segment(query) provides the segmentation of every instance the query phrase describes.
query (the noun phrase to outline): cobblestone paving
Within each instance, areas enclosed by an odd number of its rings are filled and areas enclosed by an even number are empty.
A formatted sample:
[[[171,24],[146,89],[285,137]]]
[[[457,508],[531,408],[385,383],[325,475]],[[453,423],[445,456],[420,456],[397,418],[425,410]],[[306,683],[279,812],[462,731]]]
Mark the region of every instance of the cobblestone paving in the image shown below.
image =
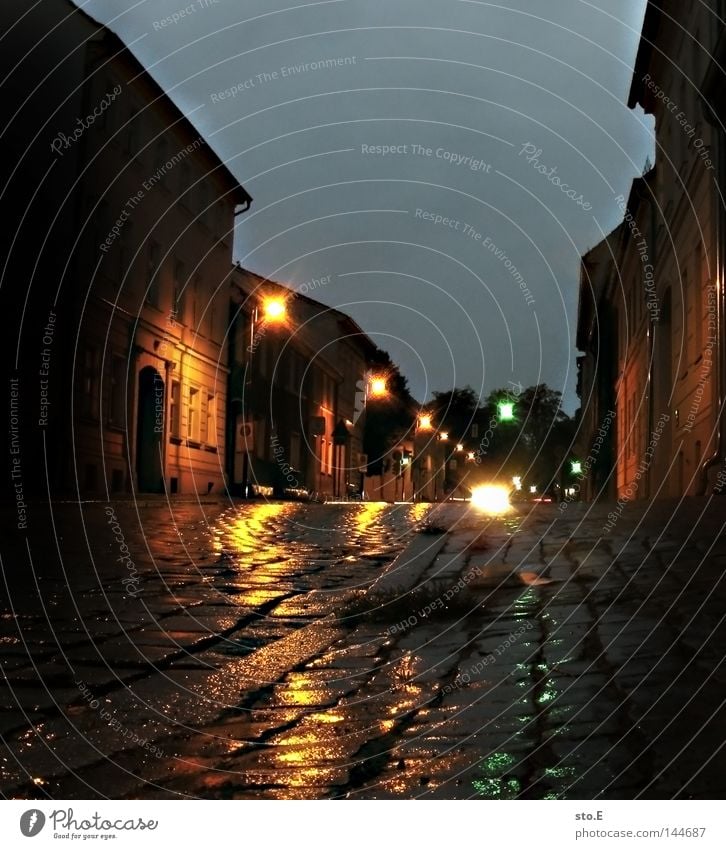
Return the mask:
[[[55,541],[34,541],[30,548],[48,558],[33,574],[22,547],[5,573],[16,575],[0,633],[5,675],[1,720],[6,749],[1,760],[4,793],[21,797],[246,798],[712,798],[725,788],[722,749],[726,736],[724,638],[726,540],[721,502],[694,501],[649,509],[631,503],[610,531],[606,530],[608,507],[524,505],[502,518],[487,518],[461,505],[244,505],[239,512],[210,504],[206,516],[188,506],[141,508],[115,508],[141,579],[136,597],[125,594],[117,550],[101,506],[87,508],[89,541],[77,528],[61,542],[66,573],[52,556]],[[450,532],[443,538],[411,533],[429,513]]]

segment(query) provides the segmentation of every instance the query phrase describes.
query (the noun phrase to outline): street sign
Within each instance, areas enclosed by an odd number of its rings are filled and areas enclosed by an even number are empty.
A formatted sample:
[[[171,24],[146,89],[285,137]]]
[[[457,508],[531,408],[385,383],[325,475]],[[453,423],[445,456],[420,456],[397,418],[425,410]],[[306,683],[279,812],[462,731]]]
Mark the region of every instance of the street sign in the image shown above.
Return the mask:
[[[310,431],[313,436],[321,436],[325,435],[325,418],[322,416],[316,416],[311,418],[311,422]]]
[[[244,452],[249,451],[254,438],[254,425],[252,420],[246,419],[238,415],[236,429],[235,448],[236,452]]]
[[[334,428],[333,433],[333,441],[335,445],[343,445],[347,444],[350,438],[350,434],[344,421],[341,419]]]

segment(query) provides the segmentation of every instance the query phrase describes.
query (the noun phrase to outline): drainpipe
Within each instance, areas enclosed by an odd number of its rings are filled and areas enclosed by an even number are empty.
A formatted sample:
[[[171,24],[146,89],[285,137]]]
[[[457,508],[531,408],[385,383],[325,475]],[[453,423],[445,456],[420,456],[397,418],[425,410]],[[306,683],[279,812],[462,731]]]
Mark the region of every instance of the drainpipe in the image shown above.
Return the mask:
[[[708,489],[709,470],[723,464],[725,453],[724,436],[725,430],[724,411],[726,396],[724,358],[726,354],[724,343],[724,324],[725,306],[724,280],[725,276],[724,257],[726,226],[724,204],[720,201],[720,190],[715,200],[715,235],[716,273],[715,277],[716,293],[716,353],[715,362],[717,394],[716,442],[715,451],[703,462],[700,472],[698,495],[704,495]],[[711,126],[714,134],[716,153],[716,180],[719,187],[726,185],[726,151],[724,147],[724,128],[718,116],[716,103],[711,104],[711,99],[715,101],[718,96],[718,85],[723,81],[718,79],[718,69],[713,64],[702,87],[705,91],[703,112],[706,120]],[[714,51],[713,63],[723,58],[724,33],[723,29],[718,42],[722,49]]]
[[[652,438],[654,422],[654,365],[655,343],[655,322],[652,315],[648,315],[648,343],[647,347],[649,360],[648,365],[648,430],[649,438]],[[648,194],[647,200],[650,212],[649,243],[648,247],[652,254],[650,261],[655,270],[657,266],[656,243],[656,235],[657,221],[655,200],[652,189]],[[646,497],[650,499],[652,491],[652,461],[648,464],[646,476]]]

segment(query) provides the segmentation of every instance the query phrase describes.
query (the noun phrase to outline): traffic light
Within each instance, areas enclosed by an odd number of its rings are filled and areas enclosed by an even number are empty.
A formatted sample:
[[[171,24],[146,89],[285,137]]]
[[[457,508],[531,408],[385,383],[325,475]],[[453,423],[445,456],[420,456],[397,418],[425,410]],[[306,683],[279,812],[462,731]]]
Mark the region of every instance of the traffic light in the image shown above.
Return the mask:
[[[497,416],[499,421],[502,422],[513,421],[515,417],[514,412],[514,408],[515,406],[513,401],[506,400],[498,401],[497,408]]]

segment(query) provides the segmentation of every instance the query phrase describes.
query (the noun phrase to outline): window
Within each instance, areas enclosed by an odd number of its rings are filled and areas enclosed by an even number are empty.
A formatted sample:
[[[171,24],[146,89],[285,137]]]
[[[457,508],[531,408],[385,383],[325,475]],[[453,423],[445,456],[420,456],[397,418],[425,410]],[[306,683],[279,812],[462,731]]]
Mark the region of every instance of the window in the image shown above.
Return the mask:
[[[132,278],[132,271],[134,258],[133,237],[133,225],[131,221],[127,221],[121,233],[120,241],[119,278],[119,282],[123,282],[128,278]]]
[[[152,305],[158,307],[159,299],[159,268],[161,252],[160,244],[152,240],[149,244],[148,249],[147,278],[146,301]]]
[[[126,413],[126,361],[125,357],[118,355],[113,355],[111,362],[110,389],[109,422],[113,425],[119,427],[123,427],[125,423]]]
[[[81,410],[83,415],[94,419],[98,417],[99,403],[99,362],[98,349],[94,347],[87,347],[83,350],[81,362]]]
[[[200,442],[200,409],[201,395],[198,388],[190,387],[189,392],[188,417],[187,435],[188,439],[196,442]]]
[[[207,303],[205,315],[206,323],[205,321],[206,327],[205,333],[209,339],[214,339],[216,322],[216,312],[212,295]]]
[[[173,380],[171,384],[170,401],[170,435],[178,439],[181,435],[180,384],[179,380]]]
[[[198,332],[199,328],[198,327],[201,315],[200,304],[200,292],[201,288],[199,275],[198,274],[194,276],[192,283],[191,302],[191,327]]]
[[[174,288],[172,309],[175,321],[181,323],[185,323],[185,292],[186,284],[185,265],[181,260],[176,260],[174,264]]]
[[[205,443],[209,446],[216,446],[216,406],[214,394],[208,393],[206,397],[206,410]]]
[[[154,170],[159,179],[159,183],[163,185],[164,183],[164,176],[160,173],[164,167],[168,159],[168,144],[165,138],[162,138],[157,141],[155,151]]]
[[[197,221],[204,226],[208,226],[210,212],[207,208],[209,204],[209,199],[208,188],[204,178],[202,178],[197,187],[198,202]]]
[[[131,110],[126,126],[124,152],[132,156],[136,156],[139,151],[139,120],[137,110]]]
[[[190,198],[189,189],[191,181],[191,174],[189,166],[186,162],[182,162],[179,168],[179,189],[180,201],[185,207],[189,208],[190,202]]]
[[[290,464],[293,469],[298,470],[300,469],[301,459],[301,435],[294,431],[290,436]]]
[[[702,334],[703,326],[702,274],[702,254],[701,247],[699,244],[694,252],[694,264],[691,287],[692,291],[692,312],[691,319],[693,327],[694,351],[694,360],[703,354]]]

